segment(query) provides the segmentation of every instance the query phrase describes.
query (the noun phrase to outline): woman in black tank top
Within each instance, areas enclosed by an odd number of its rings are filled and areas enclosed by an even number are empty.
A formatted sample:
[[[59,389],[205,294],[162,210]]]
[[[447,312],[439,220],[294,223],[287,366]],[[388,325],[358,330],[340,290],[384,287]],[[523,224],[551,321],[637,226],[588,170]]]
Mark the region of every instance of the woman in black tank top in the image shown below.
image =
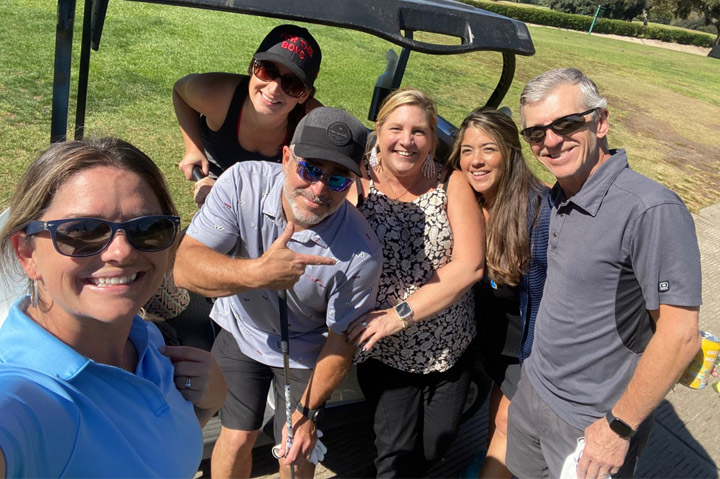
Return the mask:
[[[272,30],[265,38],[254,55],[248,70],[249,75],[226,73],[190,74],[178,80],[173,88],[173,102],[186,150],[179,167],[187,179],[191,181],[193,168],[198,166],[206,178],[195,183],[195,201],[200,207],[217,177],[226,169],[238,162],[252,160],[280,161],[283,146],[287,145],[299,120],[309,111],[321,105],[314,97],[315,90],[313,85],[319,71],[321,56],[320,47],[307,29],[291,25],[280,25]]]

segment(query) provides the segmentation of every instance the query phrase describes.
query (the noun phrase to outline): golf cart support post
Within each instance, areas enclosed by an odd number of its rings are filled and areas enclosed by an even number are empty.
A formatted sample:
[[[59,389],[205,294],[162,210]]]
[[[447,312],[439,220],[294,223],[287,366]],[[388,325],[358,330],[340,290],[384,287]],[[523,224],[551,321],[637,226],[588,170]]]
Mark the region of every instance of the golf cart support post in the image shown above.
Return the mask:
[[[497,51],[502,53],[503,67],[499,81],[485,106],[498,107],[508,90],[514,75],[516,55],[533,55],[535,51],[526,24],[453,0],[305,0],[301,2],[285,0],[124,0],[208,9],[271,17],[291,21],[316,23],[361,31],[380,37],[400,46],[402,50],[392,85],[393,90],[400,86],[410,51],[432,54],[455,54],[476,51]],[[66,140],[67,133],[73,27],[77,0],[58,0],[58,17],[56,39],[51,127],[51,142]],[[98,50],[109,0],[85,0],[78,81],[75,139],[83,138],[90,57],[90,49]],[[413,39],[413,32],[430,32],[458,38],[459,44],[452,45],[423,42]]]

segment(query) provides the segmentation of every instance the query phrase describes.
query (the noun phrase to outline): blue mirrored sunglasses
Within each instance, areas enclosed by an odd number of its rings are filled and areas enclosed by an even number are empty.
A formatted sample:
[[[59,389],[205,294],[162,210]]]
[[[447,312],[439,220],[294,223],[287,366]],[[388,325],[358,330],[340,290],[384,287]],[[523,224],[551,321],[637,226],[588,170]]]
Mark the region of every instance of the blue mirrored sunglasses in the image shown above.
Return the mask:
[[[118,230],[123,230],[132,246],[140,251],[153,252],[164,250],[173,244],[180,225],[180,218],[176,216],[162,215],[151,215],[139,217],[122,223],[113,222],[98,218],[75,218],[46,221],[31,221],[24,230],[29,237],[44,231],[49,231],[56,251],[63,255],[73,257],[83,257],[98,254],[108,247]]]
[[[309,183],[314,183],[318,181],[324,181],[330,190],[336,192],[341,192],[346,190],[352,183],[352,179],[346,176],[337,174],[329,174],[321,168],[314,165],[305,160],[302,160],[293,154],[293,157],[296,163],[298,175],[305,181]]]

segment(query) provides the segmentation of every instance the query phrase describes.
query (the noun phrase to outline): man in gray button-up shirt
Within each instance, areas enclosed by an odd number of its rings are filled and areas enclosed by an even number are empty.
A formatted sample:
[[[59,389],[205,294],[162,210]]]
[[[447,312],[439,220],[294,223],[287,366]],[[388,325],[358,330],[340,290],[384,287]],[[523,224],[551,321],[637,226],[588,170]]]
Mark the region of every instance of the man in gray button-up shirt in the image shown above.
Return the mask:
[[[282,165],[265,162],[239,162],[220,176],[200,212],[195,216],[178,251],[174,272],[177,284],[204,295],[218,298],[210,315],[223,329],[213,348],[229,384],[229,395],[221,411],[222,430],[212,457],[213,476],[245,477],[250,473],[252,448],[261,424],[268,384],[275,377],[277,391],[282,391],[282,384],[277,384],[283,364],[277,289],[286,289],[290,343],[290,366],[293,371],[293,401],[298,401],[293,418],[293,447],[280,462],[283,469],[294,461],[300,476],[312,475],[313,466],[307,462],[316,443],[315,421],[329,396],[349,369],[354,348],[345,339],[344,333],[351,322],[374,308],[382,259],[379,241],[362,215],[345,200],[351,182],[359,172],[367,131],[360,121],[341,110],[325,107],[313,110],[298,124],[290,146],[284,147]],[[285,419],[284,407],[276,407],[276,436],[280,436]]]
[[[630,169],[624,149],[609,150],[607,137],[609,127],[607,103],[593,82],[576,69],[557,69],[530,80],[521,95],[522,133],[538,160],[558,179],[551,196],[552,210],[549,234],[547,279],[538,315],[532,352],[523,365],[521,382],[510,406],[507,461],[509,469],[518,477],[569,477],[563,474],[576,472],[578,478],[632,477],[640,454],[648,438],[655,409],[699,349],[698,313],[701,302],[700,258],[692,217],[679,197],[668,189]],[[576,466],[572,456],[584,436],[584,450]]]

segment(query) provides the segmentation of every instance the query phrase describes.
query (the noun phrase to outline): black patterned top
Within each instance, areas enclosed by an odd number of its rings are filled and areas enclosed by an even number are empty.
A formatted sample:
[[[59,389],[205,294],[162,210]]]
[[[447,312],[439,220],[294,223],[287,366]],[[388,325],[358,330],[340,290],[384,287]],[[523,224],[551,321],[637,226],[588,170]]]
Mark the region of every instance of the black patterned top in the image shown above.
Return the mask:
[[[371,178],[368,195],[358,207],[377,234],[383,249],[383,270],[380,280],[376,309],[386,309],[399,304],[427,282],[434,272],[450,262],[453,249],[453,237],[447,214],[447,195],[439,171],[437,187],[411,202],[401,202],[391,199],[375,188]],[[359,351],[355,358],[358,363],[371,357],[405,372],[420,373],[442,372],[450,369],[465,351],[476,334],[476,324],[474,320],[474,300],[469,290],[456,302],[437,314],[383,339],[366,352]]]

